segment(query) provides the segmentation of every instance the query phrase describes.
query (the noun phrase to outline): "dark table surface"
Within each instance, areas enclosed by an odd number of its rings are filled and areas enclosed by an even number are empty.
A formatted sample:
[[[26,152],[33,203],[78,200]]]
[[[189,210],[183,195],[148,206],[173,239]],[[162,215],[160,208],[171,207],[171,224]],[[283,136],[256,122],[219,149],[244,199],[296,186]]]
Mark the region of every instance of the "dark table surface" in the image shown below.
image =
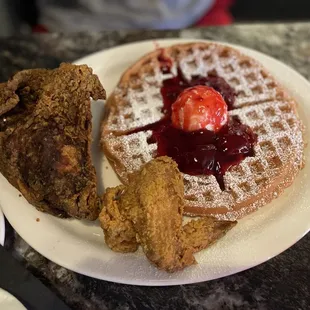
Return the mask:
[[[77,274],[57,265],[43,257],[22,240],[7,222],[6,249],[73,309],[264,309],[310,309],[310,238],[309,234],[285,252],[263,264],[238,274],[222,279],[197,284],[169,287],[144,287],[124,285],[101,281]],[[217,40],[240,44],[266,53],[290,65],[308,79],[310,78],[310,23],[296,23],[294,24],[269,24],[238,25],[226,27],[207,28],[160,32],[156,31],[132,32],[125,31],[69,34],[48,34],[0,39],[0,80],[4,81],[13,73],[24,68],[47,67],[56,67],[61,61],[71,61],[95,51],[126,43],[147,39],[180,37]]]

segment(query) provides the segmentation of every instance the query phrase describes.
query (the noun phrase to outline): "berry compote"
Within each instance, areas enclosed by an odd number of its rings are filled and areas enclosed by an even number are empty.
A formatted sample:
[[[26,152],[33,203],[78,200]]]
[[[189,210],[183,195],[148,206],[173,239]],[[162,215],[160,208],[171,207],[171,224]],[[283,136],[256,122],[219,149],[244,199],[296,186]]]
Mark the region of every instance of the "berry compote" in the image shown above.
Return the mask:
[[[152,136],[149,138],[148,143],[157,143],[158,147],[157,152],[157,156],[168,156],[176,161],[180,170],[181,171],[190,175],[214,175],[217,179],[221,188],[224,190],[223,176],[229,167],[239,164],[246,156],[254,156],[254,146],[257,141],[257,137],[250,127],[241,123],[237,117],[229,118],[227,123],[216,132],[204,129],[193,131],[185,131],[174,127],[171,120],[171,107],[181,93],[188,88],[199,85],[203,85],[211,87],[221,94],[227,105],[228,110],[232,110],[236,95],[234,91],[224,79],[215,75],[203,77],[194,75],[190,81],[186,80],[179,68],[176,75],[177,76],[164,80],[161,88],[161,92],[163,99],[163,112],[165,117],[160,121],[135,130],[132,132],[138,132],[146,130],[152,130]],[[164,73],[169,73],[171,68],[171,62],[161,55],[159,60],[162,64],[161,68]]]

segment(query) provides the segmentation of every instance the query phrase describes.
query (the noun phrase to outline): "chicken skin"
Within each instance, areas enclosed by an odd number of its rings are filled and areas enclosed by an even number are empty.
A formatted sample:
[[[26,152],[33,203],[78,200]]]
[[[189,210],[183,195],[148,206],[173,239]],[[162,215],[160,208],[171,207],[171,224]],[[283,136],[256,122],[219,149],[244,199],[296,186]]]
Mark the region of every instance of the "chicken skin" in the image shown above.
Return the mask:
[[[140,171],[132,175],[128,187],[122,186],[107,189],[103,201],[103,208],[99,216],[100,222],[105,234],[105,243],[113,250],[119,252],[133,252],[137,250],[140,244],[148,259],[160,269],[170,272],[174,272],[196,263],[194,253],[206,248],[221,237],[236,224],[236,222],[218,221],[210,217],[205,217],[193,220],[183,226],[182,221],[184,198],[184,186],[182,176],[173,160],[167,157],[159,157],[144,165]]]
[[[106,94],[97,76],[93,74],[91,69],[85,65],[61,64],[59,68],[53,70],[41,69],[27,70],[17,73],[6,83],[0,84],[0,172],[23,194],[25,198],[39,210],[61,217],[70,217],[93,220],[97,218],[101,207],[101,199],[97,194],[95,170],[91,162],[90,154],[91,136],[91,120],[90,97],[96,100],[105,99]]]

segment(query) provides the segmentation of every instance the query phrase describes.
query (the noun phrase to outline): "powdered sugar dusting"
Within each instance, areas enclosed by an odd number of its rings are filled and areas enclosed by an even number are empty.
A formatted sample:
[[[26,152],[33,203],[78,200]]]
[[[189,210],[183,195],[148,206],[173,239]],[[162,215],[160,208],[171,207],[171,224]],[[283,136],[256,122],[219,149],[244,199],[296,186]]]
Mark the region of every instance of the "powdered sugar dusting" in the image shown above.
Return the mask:
[[[224,176],[225,191],[221,190],[214,176],[194,176],[184,175],[186,204],[188,213],[197,212],[197,208],[203,209],[203,213],[209,214],[221,219],[234,220],[243,216],[271,200],[286,187],[290,185],[302,164],[303,146],[301,124],[295,112],[295,103],[282,94],[281,90],[271,76],[255,61],[239,54],[235,50],[214,44],[204,44],[202,49],[200,45],[183,48],[179,47],[167,49],[167,53],[174,61],[171,73],[175,74],[178,65],[186,78],[196,75],[216,74],[224,79],[235,89],[238,94],[234,105],[236,109],[229,111],[230,117],[237,117],[245,124],[251,127],[258,136],[258,142],[254,150],[256,156],[246,158],[240,164],[229,169]],[[115,130],[124,131],[152,123],[162,118],[163,101],[160,92],[161,82],[168,77],[161,73],[158,65],[150,71],[152,75],[144,73],[138,78],[140,87],[127,89],[119,98],[124,98],[126,103],[123,110],[119,110],[111,116],[114,120],[114,127],[108,122],[108,127],[111,131]],[[151,135],[151,130],[117,137],[112,134],[104,138],[104,142],[122,167],[120,175],[124,181],[128,174],[140,168],[143,164],[156,156],[157,144],[148,144],[148,139]],[[126,114],[130,115],[126,122],[123,118]],[[276,178],[279,184],[273,185]]]
[[[150,144],[146,141],[151,137],[152,133],[150,130],[145,132],[140,132],[129,135],[125,135],[116,137],[111,134],[106,137],[106,142],[108,146],[109,144],[110,151],[115,157],[120,159],[120,163],[124,168],[124,177],[133,172],[140,169],[142,165],[148,162],[153,159],[156,153],[157,147],[156,143]]]
[[[173,77],[173,74],[176,74],[176,66],[170,71],[173,73],[164,74],[160,71],[159,67],[146,73],[143,73],[140,78],[141,82],[136,83],[133,87],[118,88],[114,91],[115,99],[118,103],[123,104],[121,111],[117,109],[115,113],[111,112],[107,121],[107,130],[113,132],[124,132],[156,122],[163,118],[164,114],[162,112],[163,102],[160,90],[161,85],[163,80]]]
[[[258,135],[258,143],[255,147],[255,157],[249,157],[244,160],[238,165],[228,170],[224,176],[225,191],[221,192],[218,185],[217,187],[209,181],[213,176],[185,177],[185,192],[189,206],[220,209],[224,206],[227,209],[224,215],[220,213],[210,213],[220,219],[228,219],[232,220],[243,216],[245,211],[249,212],[257,208],[259,204],[264,205],[263,200],[235,211],[233,209],[236,204],[241,204],[248,199],[259,194],[263,191],[268,191],[277,177],[281,178],[281,174],[295,176],[302,163],[303,146],[302,135],[300,128],[300,122],[294,112],[292,104],[287,102],[274,101],[234,110],[230,112],[230,116],[236,116],[245,124],[250,126]],[[291,181],[283,184],[283,188],[290,184]],[[208,188],[202,184],[209,184]],[[289,168],[289,172],[284,170]]]
[[[215,74],[223,78],[238,94],[235,104],[235,107],[241,107],[250,104],[254,104],[258,102],[267,101],[275,99],[277,95],[276,88],[275,89],[276,83],[264,72],[262,68],[255,63],[250,59],[241,56],[231,49],[221,48],[217,45],[210,44],[210,45],[202,50],[198,48],[194,49],[186,55],[183,55],[179,63],[181,69],[184,75],[187,79],[191,79],[191,77],[197,75],[206,76],[209,74]]]

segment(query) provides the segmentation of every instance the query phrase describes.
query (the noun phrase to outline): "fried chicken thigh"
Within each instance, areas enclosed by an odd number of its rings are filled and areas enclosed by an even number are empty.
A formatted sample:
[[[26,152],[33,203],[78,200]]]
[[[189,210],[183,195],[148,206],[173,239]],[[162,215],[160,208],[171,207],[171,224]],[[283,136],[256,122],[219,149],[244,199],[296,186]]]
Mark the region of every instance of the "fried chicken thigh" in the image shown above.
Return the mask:
[[[205,217],[193,220],[182,227],[182,221],[184,198],[184,186],[182,176],[173,160],[167,157],[159,157],[146,164],[140,171],[132,176],[128,187],[123,186],[107,189],[103,202],[103,208],[99,217],[105,236],[106,244],[113,250],[119,252],[135,252],[140,244],[148,259],[160,269],[172,272],[180,270],[196,262],[193,254],[207,247],[221,237],[236,224],[236,222],[218,221],[209,217]]]
[[[10,183],[18,189],[31,204],[35,205],[37,209],[61,217],[71,217],[93,220],[98,217],[101,201],[97,194],[95,170],[91,162],[90,154],[91,134],[91,121],[90,98],[96,99],[105,99],[106,94],[97,76],[93,74],[91,69],[85,65],[61,64],[59,68],[53,70],[41,69],[27,70],[17,73],[6,83],[0,84],[0,172],[7,178]]]

